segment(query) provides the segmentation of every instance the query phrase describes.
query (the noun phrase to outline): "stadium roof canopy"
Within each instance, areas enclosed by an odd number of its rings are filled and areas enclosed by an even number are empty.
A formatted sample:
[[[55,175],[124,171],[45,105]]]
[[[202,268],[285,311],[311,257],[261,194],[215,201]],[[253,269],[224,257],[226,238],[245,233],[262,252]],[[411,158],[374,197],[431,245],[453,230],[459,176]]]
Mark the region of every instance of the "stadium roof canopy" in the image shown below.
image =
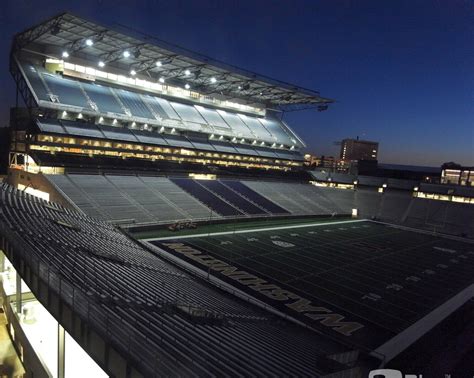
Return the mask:
[[[134,72],[156,80],[163,76],[167,83],[184,86],[188,83],[192,89],[202,94],[220,97],[245,104],[255,104],[287,111],[308,108],[315,108],[319,110],[326,110],[328,105],[335,101],[320,96],[319,92],[299,87],[223,63],[202,55],[165,42],[155,37],[143,34],[122,26],[123,32],[111,29],[68,13],[62,13],[15,36],[11,52],[23,49],[53,57],[60,57],[65,50],[72,57],[98,62],[102,61],[108,67]]]

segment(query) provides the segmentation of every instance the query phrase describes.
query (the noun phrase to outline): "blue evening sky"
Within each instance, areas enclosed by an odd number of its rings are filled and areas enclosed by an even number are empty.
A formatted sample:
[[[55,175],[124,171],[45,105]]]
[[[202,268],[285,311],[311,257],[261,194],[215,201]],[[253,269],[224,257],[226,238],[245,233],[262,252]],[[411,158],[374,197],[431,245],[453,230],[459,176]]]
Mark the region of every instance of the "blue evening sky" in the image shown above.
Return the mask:
[[[7,124],[9,107],[15,103],[15,88],[8,70],[8,55],[12,34],[65,10],[112,26],[120,23],[228,63],[305,87],[318,90],[322,95],[338,100],[327,112],[306,111],[286,114],[285,118],[296,132],[307,142],[309,151],[319,155],[337,155],[338,148],[333,143],[348,136],[380,141],[380,162],[438,166],[447,160],[474,166],[474,2],[465,0],[329,0],[325,1],[309,0],[270,0],[126,1],[103,1],[3,0],[0,16],[0,124]]]

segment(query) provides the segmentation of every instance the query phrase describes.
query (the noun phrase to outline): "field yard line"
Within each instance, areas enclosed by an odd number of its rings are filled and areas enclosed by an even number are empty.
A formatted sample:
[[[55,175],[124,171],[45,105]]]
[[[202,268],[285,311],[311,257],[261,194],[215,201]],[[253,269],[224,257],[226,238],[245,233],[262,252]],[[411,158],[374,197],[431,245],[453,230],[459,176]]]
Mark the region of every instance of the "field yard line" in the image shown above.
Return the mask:
[[[341,224],[353,223],[362,222],[366,222],[366,219],[360,219],[356,220],[352,220],[342,221],[323,223],[316,223],[296,225],[284,226],[280,226],[274,227],[253,229],[219,232],[188,235],[178,236],[180,235],[159,238],[155,238],[139,239],[145,241],[154,241],[176,239],[181,239],[199,237],[214,236],[246,233],[268,231],[309,227],[322,226]]]

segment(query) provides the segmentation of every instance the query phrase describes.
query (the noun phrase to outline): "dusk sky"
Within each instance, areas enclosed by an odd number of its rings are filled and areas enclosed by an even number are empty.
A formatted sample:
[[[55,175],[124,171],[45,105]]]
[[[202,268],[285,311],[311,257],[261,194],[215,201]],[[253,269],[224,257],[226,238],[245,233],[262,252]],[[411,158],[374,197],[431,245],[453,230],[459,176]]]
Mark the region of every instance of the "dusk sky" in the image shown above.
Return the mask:
[[[119,23],[222,61],[275,78],[320,91],[322,95],[338,101],[327,112],[306,111],[286,114],[284,118],[307,143],[309,151],[319,155],[337,155],[339,149],[333,143],[348,136],[380,141],[379,162],[438,166],[447,160],[474,166],[474,2],[466,0],[391,0],[265,1],[261,0],[133,1],[71,1],[3,0],[0,16],[0,122],[2,126],[8,123],[9,109],[15,102],[15,86],[8,70],[9,49],[12,35],[63,11],[68,11],[112,27]]]

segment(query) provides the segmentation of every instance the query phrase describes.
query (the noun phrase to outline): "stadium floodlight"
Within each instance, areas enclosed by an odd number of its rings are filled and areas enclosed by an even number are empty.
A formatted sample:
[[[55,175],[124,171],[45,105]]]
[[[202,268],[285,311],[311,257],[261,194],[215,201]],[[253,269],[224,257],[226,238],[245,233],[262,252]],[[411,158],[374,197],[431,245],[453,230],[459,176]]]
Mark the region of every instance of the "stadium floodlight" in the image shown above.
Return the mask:
[[[123,55],[125,58],[129,58],[130,56],[130,52],[126,50],[123,52]]]
[[[185,89],[190,89],[190,86],[187,82],[185,85]]]
[[[192,72],[188,69],[186,69],[184,73],[185,73],[185,76],[189,76],[191,73]]]
[[[78,119],[82,119],[83,117],[82,113],[79,113],[78,115]]]
[[[213,84],[217,82],[217,79],[215,77],[211,77],[210,80],[212,84],[213,82]]]
[[[62,114],[63,118],[64,117],[67,115],[67,111],[63,111]]]
[[[99,67],[104,67],[105,65],[106,64],[102,61],[99,61],[98,64]]]
[[[159,80],[160,83],[165,83],[165,78],[164,77],[160,77]]]
[[[162,126],[159,131],[161,133],[165,131],[165,128]]]
[[[132,69],[130,72],[131,75],[134,76],[136,75],[136,71]]]
[[[241,140],[241,143],[245,143],[245,139],[243,137]]]
[[[280,144],[280,148],[283,148],[285,146],[282,144]]]
[[[273,142],[272,147],[276,147],[276,143],[274,143]]]
[[[136,125],[136,123],[134,120],[131,125],[133,127],[137,126]]]
[[[236,141],[236,137],[233,137],[232,140],[232,142],[235,142]]]
[[[221,135],[219,138],[219,140],[223,140],[224,137]]]
[[[69,57],[69,53],[67,51],[63,51],[62,53],[62,57],[64,58],[68,58]]]
[[[113,122],[111,122],[115,125],[117,123],[117,119],[113,119]]]
[[[99,119],[99,123],[103,122],[104,120],[105,119],[101,116]]]
[[[161,67],[162,66],[162,62],[161,61],[157,61],[156,64],[157,67]]]
[[[86,39],[85,44],[88,46],[92,46],[94,44],[93,40],[89,38],[90,39]]]
[[[262,146],[266,145],[265,144],[263,141],[259,144]]]
[[[146,122],[144,125],[144,129],[148,129],[148,125]]]
[[[254,145],[258,142],[255,140],[251,143]]]

